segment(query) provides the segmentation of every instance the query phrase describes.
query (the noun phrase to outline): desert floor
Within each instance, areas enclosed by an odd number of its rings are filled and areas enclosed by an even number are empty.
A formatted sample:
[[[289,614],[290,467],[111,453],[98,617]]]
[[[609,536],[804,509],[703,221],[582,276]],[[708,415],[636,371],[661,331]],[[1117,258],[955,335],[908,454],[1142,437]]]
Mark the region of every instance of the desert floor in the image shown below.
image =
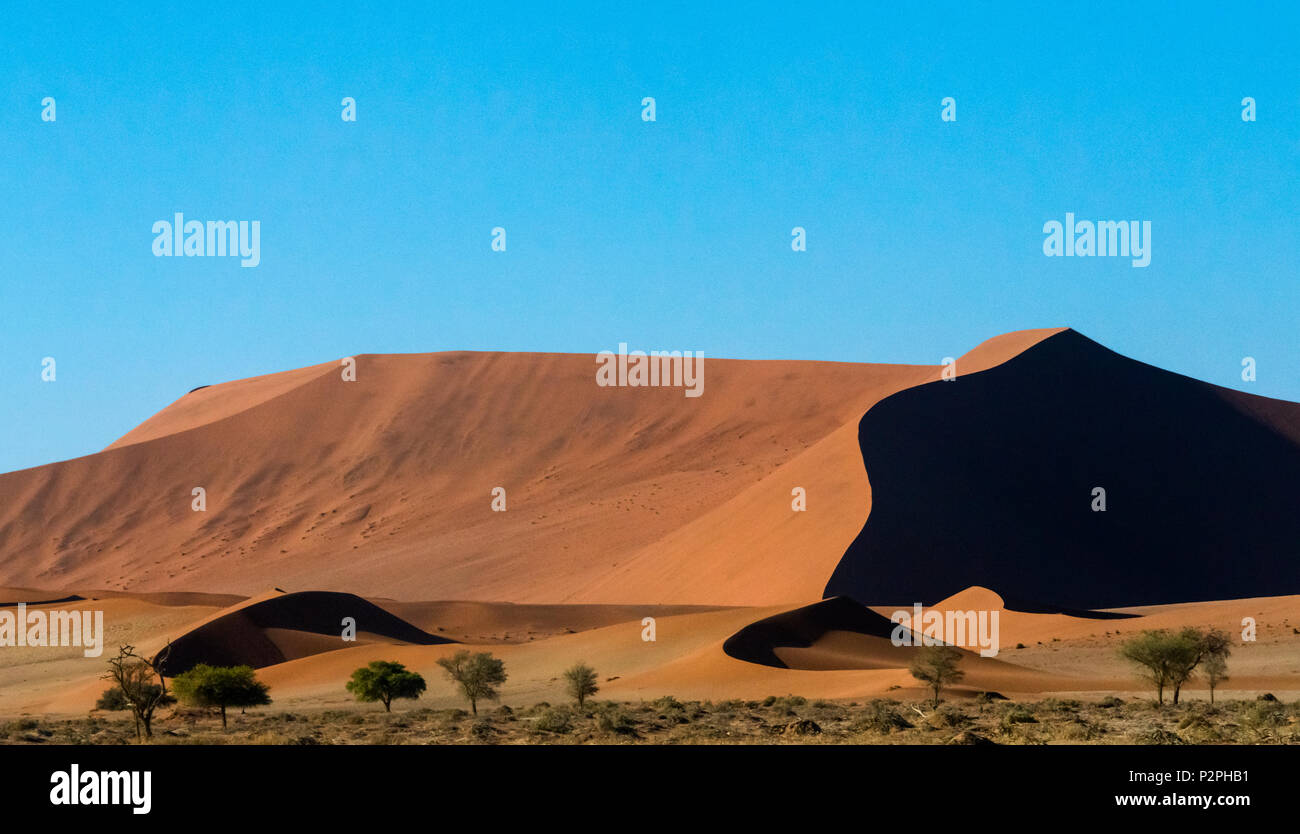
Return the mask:
[[[292,595],[275,590],[251,598],[175,593],[147,594],[72,592],[84,599],[40,605],[40,601],[64,599],[69,593],[10,588],[0,592],[10,605],[27,600],[33,608],[105,611],[104,655],[86,658],[80,648],[11,648],[0,654],[0,710],[9,741],[114,741],[134,733],[121,714],[94,711],[108,657],[124,642],[151,653],[211,622],[225,623],[234,643],[270,643],[287,658],[258,670],[275,703],[234,718],[229,735],[190,709],[160,711],[159,739],[293,740],[304,737],[343,742],[518,740],[769,741],[806,717],[822,732],[791,731],[798,739],[945,743],[964,729],[993,740],[1129,741],[1160,728],[1192,741],[1290,740],[1295,709],[1255,706],[1266,692],[1288,705],[1300,697],[1300,597],[1279,597],[1128,609],[1131,618],[1101,620],[1078,616],[1001,611],[1001,651],[995,659],[968,653],[961,664],[967,677],[949,693],[937,714],[887,639],[830,631],[805,648],[777,647],[786,669],[738,660],[722,651],[722,642],[745,626],[791,606],[714,608],[632,605],[548,605],[370,600],[385,610],[429,633],[455,642],[416,646],[362,630],[354,644],[281,619],[274,628],[259,628],[245,617],[251,606],[288,611]],[[1234,641],[1227,680],[1216,693],[1219,702],[1242,701],[1180,728],[1190,708],[1150,710],[1151,691],[1116,651],[1125,637],[1151,628],[1219,627],[1237,636],[1247,616],[1258,624],[1255,642]],[[465,714],[466,704],[435,662],[464,647],[503,658],[508,676],[498,702],[481,704],[483,729]],[[419,701],[398,703],[390,717],[376,704],[358,704],[343,687],[352,671],[375,659],[397,660],[424,676],[430,688]],[[581,660],[599,673],[599,705],[580,712],[567,708],[561,672]],[[999,606],[1000,598],[985,589],[970,589],[950,600],[951,607]],[[1194,679],[1182,697],[1203,711],[1206,684]],[[643,640],[643,618],[655,618],[656,640]],[[1036,721],[1017,719],[1014,704],[1022,703]],[[1101,706],[1117,696],[1124,706]],[[904,719],[881,718],[881,708]]]

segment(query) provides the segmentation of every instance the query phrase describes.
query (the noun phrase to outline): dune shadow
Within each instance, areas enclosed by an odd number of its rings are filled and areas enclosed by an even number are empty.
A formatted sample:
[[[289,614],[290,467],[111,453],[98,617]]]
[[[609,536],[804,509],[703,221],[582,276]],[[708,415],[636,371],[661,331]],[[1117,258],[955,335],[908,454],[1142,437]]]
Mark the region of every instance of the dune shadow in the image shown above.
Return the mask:
[[[864,602],[905,599],[932,603],[974,584],[993,588],[1008,601],[1031,600],[1041,609],[1091,609],[1300,593],[1300,405],[1241,394],[1127,359],[1068,329],[989,370],[904,390],[874,405],[859,422],[859,441],[874,498],[869,518],[829,579],[823,595],[849,597]]]

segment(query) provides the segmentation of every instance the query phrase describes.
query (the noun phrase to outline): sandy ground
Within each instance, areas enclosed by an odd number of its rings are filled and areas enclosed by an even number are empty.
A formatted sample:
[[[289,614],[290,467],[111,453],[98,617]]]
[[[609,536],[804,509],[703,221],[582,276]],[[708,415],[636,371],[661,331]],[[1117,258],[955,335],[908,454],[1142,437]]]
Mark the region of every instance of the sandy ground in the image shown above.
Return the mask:
[[[462,648],[491,652],[504,660],[509,677],[501,701],[517,706],[564,699],[561,672],[580,660],[599,672],[603,697],[626,701],[651,700],[665,696],[696,700],[758,699],[771,695],[796,694],[810,699],[919,698],[924,694],[905,669],[905,651],[880,638],[831,632],[808,649],[781,649],[782,660],[795,667],[808,658],[811,668],[780,668],[736,660],[722,651],[723,641],[751,622],[790,609],[780,606],[696,610],[650,606],[526,606],[503,604],[375,601],[387,611],[406,614],[430,632],[464,642],[435,645],[402,644],[371,633],[358,645],[315,634],[311,654],[259,669],[259,677],[270,684],[277,708],[308,709],[338,708],[356,704],[342,687],[353,670],[375,659],[396,660],[423,674],[431,685],[421,704],[450,708],[462,702],[435,662]],[[1253,643],[1234,642],[1229,681],[1220,687],[1220,697],[1251,697],[1267,691],[1286,701],[1300,696],[1300,637],[1292,624],[1300,622],[1300,596],[1134,608],[1135,618],[1112,620],[1000,611],[1002,650],[996,659],[967,654],[962,664],[967,677],[955,691],[960,695],[993,690],[1012,698],[1039,698],[1051,695],[1097,699],[1110,694],[1145,694],[1146,687],[1116,651],[1122,639],[1146,628],[1220,627],[1237,636],[1242,618],[1256,617],[1259,638]],[[107,648],[103,658],[87,658],[77,649],[10,648],[0,653],[0,715],[84,716],[106,685],[99,679],[111,650],[124,641],[151,651],[216,618],[238,613],[249,601],[224,608],[121,595],[44,607],[74,610],[91,607],[105,611]],[[816,656],[831,650],[863,668],[819,669]],[[973,595],[958,595],[954,603],[997,603],[997,597],[980,589]],[[655,618],[655,641],[643,641],[643,617]],[[1205,697],[1204,683],[1195,682],[1185,696]],[[253,599],[273,600],[286,594],[269,592]]]

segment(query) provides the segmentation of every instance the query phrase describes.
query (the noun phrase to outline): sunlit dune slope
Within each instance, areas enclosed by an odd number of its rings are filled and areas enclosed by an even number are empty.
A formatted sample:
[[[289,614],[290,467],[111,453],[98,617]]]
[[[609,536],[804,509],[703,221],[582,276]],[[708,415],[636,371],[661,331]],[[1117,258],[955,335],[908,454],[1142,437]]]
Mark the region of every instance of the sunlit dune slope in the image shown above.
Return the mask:
[[[0,476],[0,580],[15,585],[251,594],[272,584],[403,598],[560,602],[741,604],[814,597],[865,513],[865,479],[844,428],[879,398],[937,373],[927,367],[814,362],[706,360],[703,397],[687,398],[681,388],[620,388],[595,385],[595,361],[589,355],[450,353],[358,357],[356,382],[345,382],[336,365],[195,390],[100,454]],[[800,465],[814,522],[789,526],[791,486],[782,478],[765,486],[785,495],[776,505],[747,496],[716,520],[664,547],[654,567],[643,562],[651,546],[732,501],[839,430],[843,448],[816,453],[827,467]],[[813,534],[820,552],[792,570],[784,557],[814,526],[834,532]],[[746,532],[768,529],[778,536],[757,562],[746,549]],[[493,488],[506,489],[507,511],[492,512]],[[194,488],[206,490],[206,511],[193,511]],[[606,581],[635,559],[639,566],[622,581]],[[699,587],[683,588],[674,560]]]

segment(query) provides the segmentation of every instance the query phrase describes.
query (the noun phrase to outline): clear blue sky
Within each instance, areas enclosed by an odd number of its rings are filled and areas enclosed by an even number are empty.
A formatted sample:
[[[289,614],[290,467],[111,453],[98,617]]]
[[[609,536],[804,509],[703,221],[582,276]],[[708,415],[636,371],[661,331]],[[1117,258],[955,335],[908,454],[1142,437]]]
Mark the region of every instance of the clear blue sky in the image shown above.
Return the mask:
[[[1139,360],[1228,386],[1300,401],[1300,14],[1293,3],[1176,3],[1143,13],[1136,4],[848,4],[815,12],[786,2],[747,12],[685,4],[627,13],[608,6],[401,4],[389,11],[228,1],[188,13],[152,4],[132,11],[10,7],[0,38],[0,472],[95,452],[193,387],[362,353],[473,350],[595,352],[627,341],[632,347],[703,350],[708,356],[934,363],[1007,330],[1065,324]],[[1134,270],[1125,259],[1044,258],[1042,224],[1069,211],[1081,218],[1152,220],[1152,265]],[[225,258],[154,258],[151,225],[181,210],[191,219],[260,220],[261,266],[249,270]],[[808,252],[791,252],[790,229],[808,229]],[[508,252],[491,252],[490,229],[507,228]],[[642,97],[657,98],[657,123],[640,120]],[[957,123],[940,121],[942,97],[957,99]],[[356,97],[358,122],[340,120],[342,97]],[[1242,383],[1240,361],[1257,358],[1258,382]],[[1258,100],[1258,122],[1241,121],[1242,97]],[[57,99],[57,122],[40,121],[43,97]],[[57,382],[40,381],[44,356],[57,359]]]

